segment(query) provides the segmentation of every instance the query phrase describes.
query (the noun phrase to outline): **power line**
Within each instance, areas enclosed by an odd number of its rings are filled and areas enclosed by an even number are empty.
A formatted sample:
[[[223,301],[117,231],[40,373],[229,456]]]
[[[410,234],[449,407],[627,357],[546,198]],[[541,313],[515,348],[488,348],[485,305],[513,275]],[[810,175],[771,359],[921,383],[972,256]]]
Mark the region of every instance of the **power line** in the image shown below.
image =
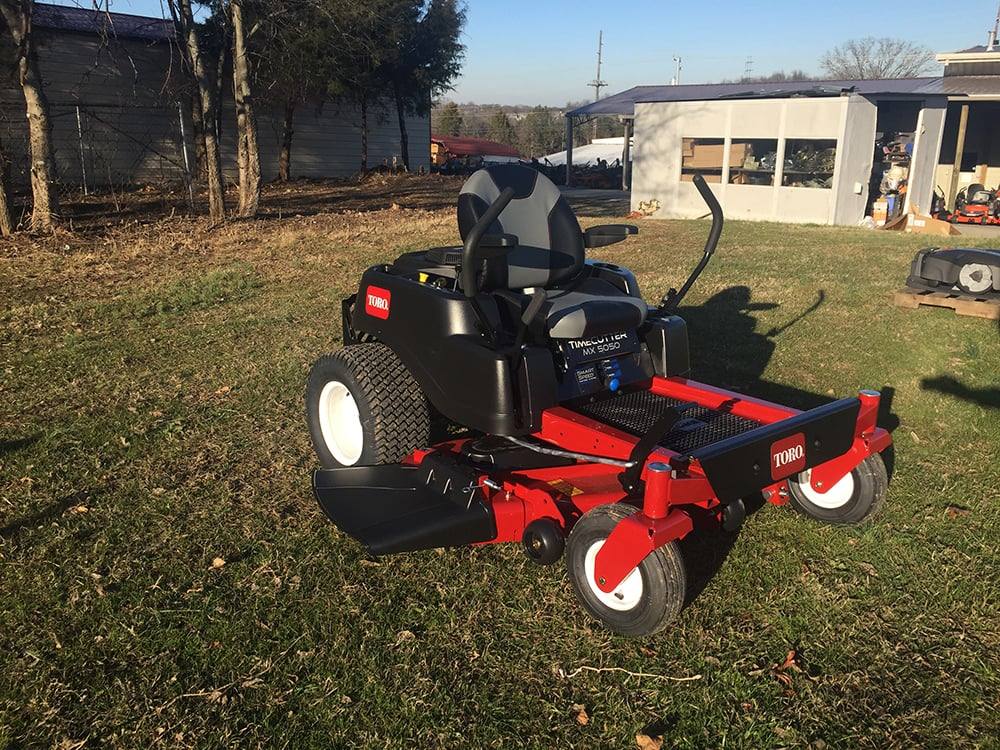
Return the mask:
[[[753,60],[752,56],[747,56],[745,63],[744,76],[746,78],[751,78],[753,71]]]

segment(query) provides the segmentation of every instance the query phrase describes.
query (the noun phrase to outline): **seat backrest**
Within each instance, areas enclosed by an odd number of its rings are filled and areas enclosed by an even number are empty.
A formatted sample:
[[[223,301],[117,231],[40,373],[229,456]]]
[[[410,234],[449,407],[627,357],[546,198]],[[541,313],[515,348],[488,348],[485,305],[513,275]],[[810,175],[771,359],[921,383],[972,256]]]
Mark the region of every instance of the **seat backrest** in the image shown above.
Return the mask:
[[[513,234],[519,238],[519,245],[504,256],[487,262],[483,286],[487,289],[517,289],[554,286],[572,279],[581,271],[584,261],[584,247],[581,229],[574,213],[558,189],[549,179],[532,168],[516,164],[504,164],[479,170],[468,179],[461,190],[458,203],[459,230],[463,240],[491,203],[508,187],[515,189],[515,197],[501,214],[491,232]]]

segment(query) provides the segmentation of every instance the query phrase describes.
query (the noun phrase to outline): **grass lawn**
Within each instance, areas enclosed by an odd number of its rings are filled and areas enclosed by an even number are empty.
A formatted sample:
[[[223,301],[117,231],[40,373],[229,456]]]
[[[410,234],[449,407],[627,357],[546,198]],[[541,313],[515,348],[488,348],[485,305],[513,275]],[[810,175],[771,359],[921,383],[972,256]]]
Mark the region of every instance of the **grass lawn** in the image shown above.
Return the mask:
[[[696,377],[803,407],[865,387],[891,388],[896,469],[884,513],[862,529],[825,528],[786,509],[767,508],[753,517],[733,544],[711,539],[691,553],[710,580],[676,625],[652,640],[627,640],[604,632],[576,606],[562,566],[538,569],[514,546],[420,553],[373,561],[323,518],[309,491],[313,465],[301,395],[310,361],[339,345],[339,305],[366,266],[408,250],[455,240],[454,213],[428,201],[363,212],[357,199],[342,213],[273,212],[265,219],[209,231],[201,220],[167,218],[0,247],[0,748],[49,747],[635,748],[637,732],[664,737],[664,747],[996,747],[1000,736],[1000,385],[998,324],[931,309],[900,311],[889,304],[915,250],[938,239],[869,231],[732,222],[715,260],[688,301]],[[707,223],[642,221],[640,237],[596,253],[633,268],[649,301],[680,282],[699,254]]]

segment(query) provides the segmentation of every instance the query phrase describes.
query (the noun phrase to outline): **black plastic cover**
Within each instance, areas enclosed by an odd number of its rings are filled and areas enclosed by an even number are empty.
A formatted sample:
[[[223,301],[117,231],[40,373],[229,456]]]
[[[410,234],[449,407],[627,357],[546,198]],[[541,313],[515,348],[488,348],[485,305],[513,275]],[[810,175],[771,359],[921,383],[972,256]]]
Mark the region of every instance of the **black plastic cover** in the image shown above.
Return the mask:
[[[671,316],[650,317],[640,331],[648,348],[655,374],[662,377],[676,376],[683,377],[689,375],[691,367],[687,323],[679,316]]]
[[[691,453],[691,457],[699,461],[719,500],[726,502],[745,497],[774,483],[770,468],[772,446],[778,441],[800,433],[804,435],[805,464],[799,470],[804,470],[833,459],[847,452],[852,445],[860,402],[857,398],[848,398],[818,407],[795,416],[700,448]]]
[[[910,275],[906,282],[908,287],[920,289],[937,289],[943,286],[950,290],[958,281],[961,269],[968,264],[981,264],[989,266],[993,269],[994,291],[1000,292],[1000,250],[966,248],[938,249],[934,248],[919,251],[912,262]]]
[[[428,470],[415,466],[391,464],[382,466],[352,467],[316,471],[313,475],[314,494],[325,514],[345,533],[358,540],[375,556],[442,547],[462,546],[495,539],[497,532],[492,510],[483,500],[481,491],[463,492],[467,487],[453,481],[450,486],[440,472],[428,485]],[[454,500],[461,497],[465,505]]]

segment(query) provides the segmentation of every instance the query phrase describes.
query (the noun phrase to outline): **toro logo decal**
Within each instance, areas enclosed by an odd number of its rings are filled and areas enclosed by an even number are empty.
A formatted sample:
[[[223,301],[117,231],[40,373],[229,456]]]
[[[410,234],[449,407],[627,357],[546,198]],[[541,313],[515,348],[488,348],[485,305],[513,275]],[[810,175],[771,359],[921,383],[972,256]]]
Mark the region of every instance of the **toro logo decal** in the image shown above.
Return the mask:
[[[369,286],[366,291],[365,296],[365,310],[367,314],[373,317],[384,320],[389,319],[390,311],[391,294],[390,290],[375,286]]]
[[[770,450],[770,464],[772,480],[780,480],[804,470],[806,464],[805,445],[805,438],[803,433],[798,433],[773,443]]]

